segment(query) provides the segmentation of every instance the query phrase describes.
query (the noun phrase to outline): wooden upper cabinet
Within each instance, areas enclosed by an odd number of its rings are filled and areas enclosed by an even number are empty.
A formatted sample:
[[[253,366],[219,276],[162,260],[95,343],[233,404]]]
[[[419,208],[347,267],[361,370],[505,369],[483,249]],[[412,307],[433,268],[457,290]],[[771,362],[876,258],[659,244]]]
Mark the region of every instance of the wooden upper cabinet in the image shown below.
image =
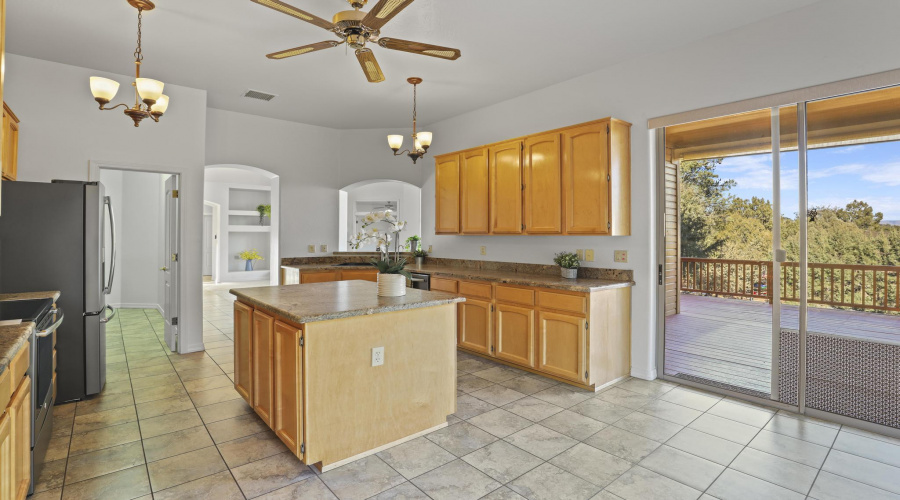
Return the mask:
[[[486,234],[490,232],[490,196],[489,187],[490,183],[488,149],[480,148],[460,153],[460,187],[461,191],[460,202],[461,207],[460,218],[461,226],[459,231],[463,234]]]
[[[524,214],[525,232],[529,234],[562,234],[562,184],[560,138],[560,133],[550,133],[526,138],[524,144],[525,178]]]
[[[436,157],[436,179],[435,191],[436,195],[435,218],[435,234],[451,234],[458,233],[460,229],[460,172],[459,153]]]
[[[491,219],[490,230],[491,234],[520,234],[523,230],[522,216],[523,202],[523,141],[513,141],[489,147],[490,199],[490,213]]]
[[[251,394],[252,390],[252,375],[251,371],[252,353],[252,332],[253,328],[252,321],[253,309],[240,302],[234,301],[234,383],[236,391],[248,402],[252,404]]]
[[[563,173],[565,200],[565,234],[609,234],[611,223],[609,218],[610,212],[610,185],[608,123],[595,123],[565,130],[562,134],[563,152]]]
[[[3,128],[2,139],[2,176],[4,180],[16,180],[17,172],[17,158],[18,146],[19,120],[4,101],[3,104],[3,115],[2,124]]]
[[[272,417],[274,382],[274,351],[273,347],[274,331],[274,318],[255,309],[253,316],[252,375],[252,407],[265,423],[270,426],[272,425]]]

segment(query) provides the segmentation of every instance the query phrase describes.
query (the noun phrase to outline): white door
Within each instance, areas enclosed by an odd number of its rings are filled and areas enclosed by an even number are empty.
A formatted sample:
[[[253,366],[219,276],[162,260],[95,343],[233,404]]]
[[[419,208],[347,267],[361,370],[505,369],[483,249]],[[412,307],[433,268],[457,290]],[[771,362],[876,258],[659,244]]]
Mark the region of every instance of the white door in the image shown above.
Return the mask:
[[[163,256],[164,262],[162,269],[164,276],[164,308],[165,330],[164,335],[166,344],[173,351],[178,351],[178,308],[179,228],[178,176],[170,176],[165,183],[165,252]]]
[[[212,228],[213,224],[213,214],[205,214],[203,217],[203,229],[202,227],[203,240],[202,276],[211,276],[212,272],[213,252],[212,254],[213,242],[213,232]]]

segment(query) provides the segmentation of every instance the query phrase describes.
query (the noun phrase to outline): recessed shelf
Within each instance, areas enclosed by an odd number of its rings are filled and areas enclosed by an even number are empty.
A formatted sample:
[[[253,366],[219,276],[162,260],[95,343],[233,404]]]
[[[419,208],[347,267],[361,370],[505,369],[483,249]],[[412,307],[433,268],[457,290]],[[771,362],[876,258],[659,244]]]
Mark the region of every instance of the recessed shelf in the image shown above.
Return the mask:
[[[252,216],[257,217],[259,216],[259,212],[255,210],[229,210],[227,215],[242,216]]]
[[[235,232],[258,233],[266,233],[271,232],[271,226],[266,226],[238,225],[231,225],[227,227],[229,232]]]

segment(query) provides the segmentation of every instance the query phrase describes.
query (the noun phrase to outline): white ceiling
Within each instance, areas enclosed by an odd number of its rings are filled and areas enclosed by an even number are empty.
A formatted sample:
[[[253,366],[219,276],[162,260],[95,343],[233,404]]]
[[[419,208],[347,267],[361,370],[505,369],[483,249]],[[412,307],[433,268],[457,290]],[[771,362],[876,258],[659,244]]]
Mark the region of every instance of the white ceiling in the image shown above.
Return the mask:
[[[345,54],[344,46],[282,60],[268,60],[264,54],[305,44],[335,39],[332,33],[246,0],[156,0],[157,8],[143,16],[143,75],[169,83],[208,90],[208,106],[235,111],[336,128],[372,128],[409,126],[411,111],[411,89],[405,78],[418,75],[426,80],[419,88],[420,123],[431,123],[552,85],[630,58],[675,47],[811,4],[818,0],[416,0],[381,30],[384,36],[456,47],[463,51],[460,60],[449,61],[373,47],[387,80],[376,85],[367,82],[352,51]],[[136,11],[123,0],[15,0],[7,3],[7,47],[11,53],[122,74],[131,73],[136,32]],[[345,0],[286,0],[329,21],[335,12],[350,9]],[[269,103],[239,97],[248,88],[280,95]]]

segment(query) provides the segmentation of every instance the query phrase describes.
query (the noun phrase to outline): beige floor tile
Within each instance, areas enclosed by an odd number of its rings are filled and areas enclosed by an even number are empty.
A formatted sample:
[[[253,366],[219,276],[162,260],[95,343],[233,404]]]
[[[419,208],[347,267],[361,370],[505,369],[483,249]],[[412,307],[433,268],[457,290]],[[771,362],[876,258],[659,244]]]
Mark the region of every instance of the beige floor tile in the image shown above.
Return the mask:
[[[507,487],[530,500],[555,500],[563,498],[575,500],[587,500],[599,492],[601,488],[549,463],[545,463],[509,483]]]
[[[834,442],[838,434],[839,430],[835,428],[777,414],[768,422],[764,429],[769,431],[810,442],[820,445],[830,447]]]
[[[485,431],[466,422],[462,422],[439,430],[426,435],[425,437],[458,457],[464,456],[497,440],[498,438]]]
[[[254,412],[252,409],[243,399],[237,399],[198,408],[197,410],[201,417],[207,425],[211,423],[232,418]]]
[[[900,494],[900,468],[833,449],[828,455],[827,459],[822,467],[822,471],[831,472],[865,484],[889,491],[896,494]]]
[[[288,452],[269,457],[258,461],[249,463],[233,469],[231,471],[239,486],[246,497],[253,498],[286,486],[314,476],[314,472],[292,454]],[[366,477],[360,477],[359,481],[365,481]]]
[[[709,495],[722,500],[755,500],[759,499],[774,500],[803,500],[806,496],[774,484],[731,469],[726,469],[707,491]]]
[[[527,395],[500,385],[492,385],[482,389],[471,393],[471,395],[486,402],[496,406],[502,406],[523,398]]]
[[[833,445],[834,449],[897,467],[900,467],[900,444],[895,444],[861,435],[841,431]]]
[[[642,460],[660,446],[660,443],[615,427],[610,426],[600,431],[584,441],[584,443],[631,462],[636,463]]]
[[[548,462],[601,488],[606,486],[632,467],[630,462],[583,443],[578,444],[555,457]]]
[[[499,483],[504,484],[518,477],[543,463],[541,459],[515,446],[504,441],[497,441],[462,457],[463,461],[483,472]]]
[[[265,431],[269,428],[254,412],[229,419],[207,424],[207,428],[214,441],[218,444]]]
[[[163,415],[173,413],[189,410],[194,408],[193,403],[187,394],[172,398],[139,404],[136,407],[137,414],[140,419],[145,419]]]
[[[134,401],[139,404],[148,402],[177,397],[186,394],[185,388],[180,382],[152,387],[148,387],[134,390]]]
[[[525,372],[509,367],[490,363],[490,367],[483,370],[472,372],[475,375],[495,383],[499,383],[520,376],[524,375]]]
[[[139,421],[141,432],[143,439],[147,439],[169,433],[202,425],[202,421],[194,408],[180,412],[171,413],[145,419],[141,418]]]
[[[51,438],[47,450],[43,459],[44,462],[49,462],[64,459],[68,456],[68,453],[71,436],[64,436],[60,437]]]
[[[66,483],[63,495],[63,500],[79,500],[112,499],[131,500],[149,494],[150,488],[146,467],[142,464],[134,467],[75,483]]]
[[[545,390],[558,384],[558,382],[543,377],[539,377],[531,375],[522,376],[507,380],[500,383],[503,386],[524,394],[529,395]]]
[[[457,388],[462,391],[468,393],[477,391],[495,384],[494,383],[486,379],[481,378],[471,374],[465,373],[460,373],[457,378]]]
[[[505,437],[516,432],[532,425],[531,421],[502,409],[499,408],[483,413],[468,420],[468,422],[500,438]]]
[[[241,398],[240,394],[235,390],[233,386],[227,386],[200,392],[197,392],[190,394],[195,406],[200,407],[222,402]]]
[[[613,387],[598,394],[596,398],[624,407],[634,409],[638,409],[655,399],[655,397],[633,392],[617,387]]]
[[[62,488],[57,488],[52,490],[46,490],[42,492],[38,492],[27,498],[30,500],[60,500],[62,492]]]
[[[219,450],[229,468],[235,468],[248,463],[289,451],[280,439],[270,430],[266,429],[265,431],[218,444]]]
[[[187,391],[191,393],[226,387],[233,387],[233,383],[224,373],[211,377],[190,380],[184,382],[184,386]]]
[[[659,397],[677,387],[677,385],[660,380],[656,380],[650,381],[636,378],[632,378],[628,380],[617,384],[616,387],[655,397]]]
[[[633,409],[621,406],[596,398],[592,398],[571,407],[570,410],[580,414],[608,424],[612,424],[635,412]]]
[[[503,409],[520,416],[535,422],[543,420],[564,410],[564,408],[533,397],[526,397],[504,406]]]
[[[132,394],[129,392],[125,393],[113,394],[108,396],[101,394],[90,399],[83,400],[76,403],[76,416],[117,408],[134,405]]]
[[[417,477],[411,481],[415,486],[435,500],[476,500],[502,486],[482,472],[461,460],[455,460],[436,469]]]
[[[165,364],[161,364],[150,366],[130,369],[129,372],[132,379],[142,378],[152,376],[175,373],[175,370],[169,362]]]
[[[707,413],[699,417],[687,427],[744,445],[749,443],[761,432],[759,428]]]
[[[721,397],[703,393],[683,387],[677,387],[660,396],[660,399],[701,411],[707,411],[719,401]]]
[[[152,462],[215,445],[203,425],[195,427],[181,430],[165,434],[150,438],[144,438],[143,443],[146,460]]]
[[[453,414],[461,419],[465,420],[489,411],[495,408],[495,406],[468,394],[464,394],[457,397],[457,411]]]
[[[742,445],[708,434],[687,427],[665,443],[669,446],[686,452],[725,466],[731,463],[743,449]]]
[[[407,479],[411,479],[441,466],[457,458],[454,455],[424,437],[420,437],[380,452],[376,455]]]
[[[607,487],[608,491],[626,500],[696,500],[702,492],[652,471],[636,466],[623,474]]]
[[[66,484],[82,481],[121,470],[127,469],[144,463],[144,457],[141,442],[134,442],[110,448],[104,449],[72,457],[68,461],[65,480]]]
[[[430,500],[430,498],[413,484],[409,482],[406,482],[383,492],[371,498],[371,500]],[[329,499],[333,498],[323,494],[322,499]],[[483,497],[483,499],[487,500],[488,497]]]
[[[39,492],[59,488],[63,486],[67,461],[64,459],[59,459],[39,465],[40,471],[35,479],[34,491]]]
[[[137,421],[137,415],[135,406],[126,406],[124,407],[98,412],[81,415],[74,418],[74,425],[73,432],[80,433],[120,424]],[[57,419],[54,416],[54,426],[56,426]]]
[[[222,471],[160,491],[154,492],[154,500],[178,500],[206,498],[216,500],[244,500],[243,494],[229,471]]]
[[[201,449],[164,459],[159,461],[148,463],[147,467],[149,472],[150,481],[153,492],[162,490],[220,472],[228,469],[215,446]]]
[[[567,436],[542,426],[538,424],[534,424],[505,438],[506,441],[542,459],[547,460],[576,445],[577,441]]]
[[[825,471],[820,471],[810,492],[809,498],[813,498],[817,500],[843,500],[857,498],[868,500],[900,500],[900,495],[896,494]]]
[[[527,500],[517,493],[505,486],[497,489],[482,498],[481,500]],[[591,499],[596,500],[597,498],[596,496]]]
[[[617,421],[613,425],[619,428],[656,441],[663,442],[677,434],[683,427],[683,426],[639,412],[634,412]]]
[[[533,397],[562,408],[569,408],[592,398],[595,394],[584,391],[578,391],[565,385],[560,384],[533,394]]]
[[[573,412],[569,410],[565,410],[538,422],[543,426],[561,433],[579,441],[583,440],[598,432],[607,426],[607,424]]]
[[[737,458],[730,464],[729,468],[733,469],[795,491],[806,495],[812,485],[819,471],[818,468],[811,467],[783,458],[750,448],[745,448]]]
[[[639,463],[640,466],[701,491],[705,490],[712,484],[726,467],[671,447],[663,445]]]
[[[140,441],[141,437],[137,422],[128,422],[128,423],[72,434],[69,450],[69,457],[116,446],[133,442]]]
[[[177,372],[183,382],[193,380],[212,377],[225,373],[217,366],[203,366],[203,367]]]
[[[763,430],[752,441],[749,445],[749,447],[813,467],[817,468],[821,467],[828,453],[828,448],[797,439]]]
[[[749,425],[760,428],[764,427],[773,417],[775,412],[756,408],[723,399],[711,408],[708,413],[740,422]]]
[[[646,414],[681,425],[687,425],[704,413],[703,412],[665,401],[657,399],[650,402],[645,405],[638,410],[642,413]]]

